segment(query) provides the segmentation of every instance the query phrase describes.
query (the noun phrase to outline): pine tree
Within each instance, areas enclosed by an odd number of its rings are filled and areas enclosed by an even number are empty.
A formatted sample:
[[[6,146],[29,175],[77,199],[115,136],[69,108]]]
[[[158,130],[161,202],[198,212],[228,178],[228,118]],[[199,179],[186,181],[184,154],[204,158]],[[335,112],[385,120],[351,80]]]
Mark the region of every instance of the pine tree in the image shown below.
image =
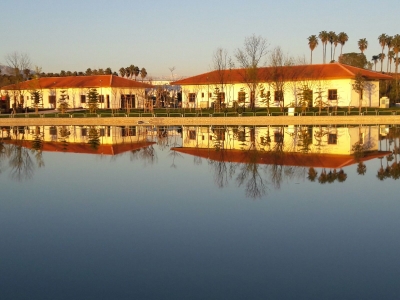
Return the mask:
[[[60,99],[59,97],[58,104],[59,102],[58,110],[63,114],[65,113],[69,106],[68,101],[68,95],[66,94],[66,90],[61,90]]]
[[[89,113],[95,113],[98,108],[99,96],[97,89],[93,88],[90,88],[87,94]]]

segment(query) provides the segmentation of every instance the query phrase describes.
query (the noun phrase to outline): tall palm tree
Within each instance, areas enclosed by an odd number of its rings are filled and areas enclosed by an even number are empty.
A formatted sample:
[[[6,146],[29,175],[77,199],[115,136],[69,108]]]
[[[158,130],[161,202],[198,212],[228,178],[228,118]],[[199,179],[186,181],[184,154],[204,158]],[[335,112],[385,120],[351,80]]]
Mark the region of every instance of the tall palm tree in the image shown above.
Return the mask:
[[[376,72],[376,65],[379,59],[379,55],[373,55],[372,58],[373,63],[374,61],[375,70]]]
[[[130,78],[132,78],[134,76],[135,72],[135,67],[132,63],[128,68],[129,68],[130,74]]]
[[[134,70],[134,74],[133,75],[135,76],[135,80],[136,82],[136,77],[139,75],[140,71],[139,67],[137,66],[135,66]]]
[[[142,68],[140,71],[140,75],[142,79],[142,83],[144,79],[147,75],[147,72],[145,68]]]
[[[318,39],[316,35],[312,35],[308,37],[308,44],[311,51],[311,65],[312,63],[312,56],[313,50],[317,47],[318,43]]]
[[[366,38],[362,38],[364,39],[361,39],[358,41],[358,45],[361,52],[363,54],[366,49],[367,49],[368,45],[368,40],[367,42]]]
[[[321,31],[318,36],[321,41],[323,50],[323,63],[326,63],[326,46],[329,39],[329,36],[327,31]]]
[[[132,76],[131,72],[129,67],[126,67],[125,69],[125,73],[127,78],[131,78]]]
[[[127,74],[126,73],[125,68],[121,67],[119,70],[120,76],[123,77]]]
[[[387,55],[388,60],[387,63],[387,72],[389,72],[389,56],[390,56],[389,54],[392,48],[392,43],[393,37],[391,36],[387,36],[386,40],[385,40],[387,48],[388,48]]]
[[[400,50],[400,35],[398,34],[396,34],[393,38],[392,42],[393,46],[393,50],[395,54],[395,71],[396,77],[395,75],[396,81],[396,95],[398,99],[398,67],[399,61],[398,57]]]
[[[383,57],[383,52],[386,45],[386,40],[388,36],[386,34],[382,33],[383,34],[379,35],[378,40],[381,47],[382,47],[381,58]],[[381,61],[381,72],[383,71],[383,67],[382,58]]]
[[[331,31],[328,34],[328,41],[330,42],[331,46],[331,52],[330,63],[333,59],[332,54],[332,47],[336,40],[337,40],[337,36],[335,32]],[[337,43],[336,44],[337,46]]]
[[[340,32],[338,35],[338,41],[340,45],[341,43],[341,48],[340,57],[342,54],[342,49],[346,42],[347,42],[349,37],[348,36],[345,32]]]
[[[391,68],[392,62],[395,57],[395,54],[393,50],[391,50],[390,52],[389,50],[388,56],[389,68],[388,72],[391,72]]]
[[[386,56],[385,53],[380,53],[378,56],[379,59],[381,64],[381,73],[382,71],[383,62]]]
[[[334,42],[334,46],[333,59],[335,62],[335,58],[336,48],[339,42],[338,37],[336,35]]]

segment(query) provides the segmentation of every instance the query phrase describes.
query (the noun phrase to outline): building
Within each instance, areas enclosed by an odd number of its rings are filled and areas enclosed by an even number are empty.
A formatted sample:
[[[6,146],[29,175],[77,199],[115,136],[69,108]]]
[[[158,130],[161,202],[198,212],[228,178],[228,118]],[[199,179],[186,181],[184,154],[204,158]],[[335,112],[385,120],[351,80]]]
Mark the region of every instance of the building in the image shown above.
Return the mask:
[[[141,108],[145,105],[146,93],[146,89],[152,88],[152,85],[112,75],[95,75],[91,76],[45,77],[22,82],[15,84],[1,87],[0,92],[2,101],[10,101],[11,105],[21,109],[32,108],[34,105],[32,94],[35,90],[41,93],[42,99],[39,107],[47,109],[55,109],[61,94],[64,90],[67,97],[70,108],[85,108],[87,103],[87,94],[90,88],[95,88],[99,96],[99,108],[108,108],[112,109],[127,108]],[[2,106],[7,108],[7,105]]]
[[[369,107],[380,107],[379,90],[380,80],[391,80],[392,76],[339,63],[329,64],[287,66],[258,68],[254,70],[239,69],[217,70],[173,82],[170,84],[182,86],[182,106],[189,107],[206,108],[216,106],[220,108],[237,106],[254,107],[282,107],[318,106],[320,102],[324,107],[329,106],[346,107],[350,106],[359,107],[359,94],[352,88],[357,74],[362,75],[366,82],[362,97],[362,106]]]

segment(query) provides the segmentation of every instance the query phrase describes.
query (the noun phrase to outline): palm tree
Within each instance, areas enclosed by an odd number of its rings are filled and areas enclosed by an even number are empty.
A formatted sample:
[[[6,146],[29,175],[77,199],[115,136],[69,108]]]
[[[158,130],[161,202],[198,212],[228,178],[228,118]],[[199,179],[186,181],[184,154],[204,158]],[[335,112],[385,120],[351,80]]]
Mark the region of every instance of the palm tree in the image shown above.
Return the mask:
[[[135,80],[136,82],[136,77],[139,75],[140,71],[139,67],[137,66],[135,66],[134,71]]]
[[[386,45],[386,40],[388,36],[386,34],[382,33],[378,38],[379,43],[381,46],[382,47],[381,58],[383,57],[383,52]],[[383,70],[383,59],[381,59],[381,73]]]
[[[387,56],[388,59],[387,64],[387,72],[389,72],[389,55],[390,57],[389,53],[391,52],[392,44],[393,37],[391,36],[387,36],[386,40],[385,41],[386,45],[388,49]]]
[[[311,65],[312,63],[312,56],[313,50],[317,47],[318,43],[318,39],[316,35],[312,35],[308,37],[308,44],[310,48],[311,52]]]
[[[391,72],[391,68],[392,62],[395,57],[395,55],[394,51],[390,50],[392,51],[389,51],[388,56],[389,68],[388,72]]]
[[[381,65],[381,73],[382,71],[383,62],[386,56],[385,53],[384,54],[383,52],[379,54],[378,57],[380,61]]]
[[[330,61],[331,63],[333,59],[332,54],[332,46],[335,42],[337,40],[337,36],[335,32],[331,31],[328,34],[328,41],[330,42],[331,46],[331,57]],[[336,44],[337,46],[337,41]]]
[[[120,72],[121,77],[124,77],[126,74],[125,68],[121,67],[119,70],[119,74]]]
[[[375,70],[376,72],[376,65],[379,59],[379,55],[373,55],[372,58],[373,63],[374,61]]]
[[[132,63],[129,67],[130,74],[130,78],[132,78],[134,76],[135,72],[135,67]]]
[[[362,38],[364,39],[361,39],[358,41],[358,45],[361,52],[363,54],[366,49],[367,49],[368,45],[368,40],[367,42],[366,38]]]
[[[400,51],[400,35],[398,34],[396,34],[393,38],[392,42],[393,46],[393,50],[395,54],[395,70],[396,78],[396,96],[398,99],[398,68],[399,62],[398,55]]]
[[[147,72],[145,68],[142,68],[140,71],[140,75],[142,79],[142,83],[144,79],[147,75]]]
[[[125,68],[125,73],[127,78],[131,78],[132,77],[132,73],[130,72],[130,68],[128,67]]]
[[[345,44],[348,40],[348,35],[346,33],[342,32],[341,31],[338,35],[338,41],[340,45],[341,43],[341,50],[340,55],[342,55],[342,49]]]
[[[323,46],[323,63],[326,63],[326,47],[329,37],[328,32],[326,31],[321,31],[318,36],[321,41],[321,42]]]

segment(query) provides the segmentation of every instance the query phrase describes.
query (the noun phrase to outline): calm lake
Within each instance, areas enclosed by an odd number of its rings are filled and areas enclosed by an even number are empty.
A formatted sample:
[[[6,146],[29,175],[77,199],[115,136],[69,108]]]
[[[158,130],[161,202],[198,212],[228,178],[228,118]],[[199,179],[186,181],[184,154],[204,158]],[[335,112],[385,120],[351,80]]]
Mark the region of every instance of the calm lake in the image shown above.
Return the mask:
[[[50,126],[2,127],[0,148],[0,299],[331,299],[398,299],[400,295],[400,206],[398,180],[400,176],[399,155],[400,127],[387,125],[333,126],[275,126],[257,127],[235,126],[133,126],[126,127],[104,126]]]

